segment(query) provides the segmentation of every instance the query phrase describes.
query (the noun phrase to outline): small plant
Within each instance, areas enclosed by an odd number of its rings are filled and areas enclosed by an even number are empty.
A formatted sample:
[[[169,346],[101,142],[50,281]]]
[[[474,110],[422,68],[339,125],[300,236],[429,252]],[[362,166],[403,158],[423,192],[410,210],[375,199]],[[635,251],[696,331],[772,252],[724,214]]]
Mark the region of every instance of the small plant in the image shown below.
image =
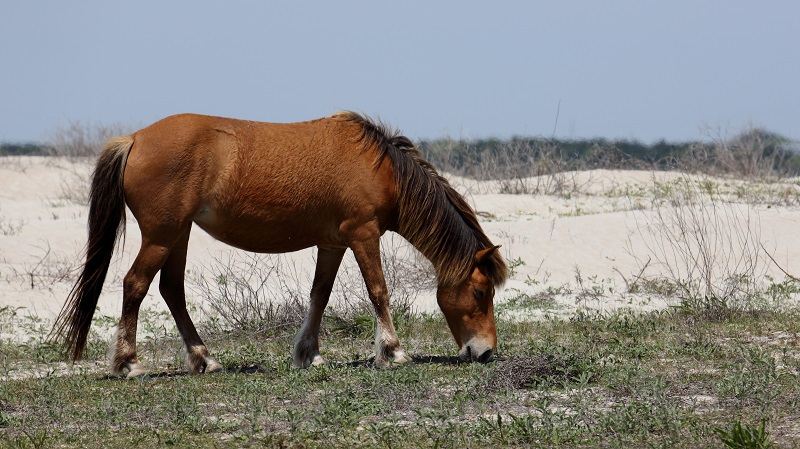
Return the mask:
[[[27,222],[26,220],[19,219],[14,221],[7,219],[0,215],[0,235],[9,236],[13,236],[18,235]]]
[[[40,253],[35,262],[25,262],[20,269],[12,266],[12,272],[15,278],[21,281],[29,284],[31,289],[38,287],[51,288],[52,284],[58,282],[71,282],[76,269],[75,260],[68,256],[54,252],[48,242],[44,240],[44,245],[35,247]]]
[[[679,304],[673,307],[674,310],[683,315],[702,318],[711,321],[727,321],[744,313],[741,308],[734,305],[730,299],[711,295],[697,297],[682,297]]]
[[[375,327],[373,313],[365,307],[360,310],[349,313],[347,317],[343,317],[341,313],[334,313],[326,315],[326,319],[330,320],[330,327],[333,333],[344,335],[354,338],[367,338],[371,336]]]
[[[783,303],[799,293],[800,293],[800,283],[797,279],[787,278],[781,282],[776,282],[774,278],[770,276],[765,277],[770,283],[767,288],[765,293],[775,304],[779,305]]]
[[[509,270],[509,277],[514,277],[517,273],[517,268],[521,267],[526,265],[525,261],[518,257],[517,258],[509,259],[507,262]]]
[[[766,449],[772,447],[769,438],[766,422],[762,420],[758,427],[754,427],[748,424],[744,424],[739,420],[734,421],[729,430],[726,430],[718,427],[714,429],[720,440],[725,446],[731,449]]]
[[[576,303],[589,300],[599,301],[608,294],[614,294],[614,287],[606,284],[611,284],[610,280],[606,279],[601,280],[595,275],[584,278],[581,273],[580,268],[576,265],[574,268],[574,275],[577,287]]]

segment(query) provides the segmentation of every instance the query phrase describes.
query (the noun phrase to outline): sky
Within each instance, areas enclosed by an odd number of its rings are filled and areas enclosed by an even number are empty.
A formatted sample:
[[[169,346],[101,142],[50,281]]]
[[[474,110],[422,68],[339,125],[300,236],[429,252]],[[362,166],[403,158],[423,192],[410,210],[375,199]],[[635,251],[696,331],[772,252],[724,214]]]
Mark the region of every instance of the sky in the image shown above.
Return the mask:
[[[69,123],[119,123],[136,129],[175,113],[190,112],[272,122],[304,121],[351,109],[385,121],[413,139],[536,136],[567,138],[606,137],[644,141],[702,139],[713,133],[733,135],[755,125],[794,139],[800,138],[800,1],[691,0],[463,1],[319,1],[315,2],[231,1],[50,1],[4,1],[0,6],[0,141],[44,141]]]

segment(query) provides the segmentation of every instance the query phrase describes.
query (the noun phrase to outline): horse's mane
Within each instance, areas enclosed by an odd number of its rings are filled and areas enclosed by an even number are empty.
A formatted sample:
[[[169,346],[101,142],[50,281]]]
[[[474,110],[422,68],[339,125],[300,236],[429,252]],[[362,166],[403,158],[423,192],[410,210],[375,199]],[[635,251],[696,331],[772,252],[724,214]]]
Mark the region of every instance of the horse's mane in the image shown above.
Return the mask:
[[[423,158],[418,148],[406,137],[382,123],[353,112],[343,112],[334,117],[359,124],[362,131],[360,138],[363,145],[378,148],[377,167],[387,156],[391,162],[398,191],[398,232],[433,263],[439,284],[446,286],[458,285],[469,277],[478,251],[494,246],[480,226],[475,213],[466,201],[432,165]],[[505,282],[508,270],[503,258],[495,251],[481,267],[483,274],[498,286]]]

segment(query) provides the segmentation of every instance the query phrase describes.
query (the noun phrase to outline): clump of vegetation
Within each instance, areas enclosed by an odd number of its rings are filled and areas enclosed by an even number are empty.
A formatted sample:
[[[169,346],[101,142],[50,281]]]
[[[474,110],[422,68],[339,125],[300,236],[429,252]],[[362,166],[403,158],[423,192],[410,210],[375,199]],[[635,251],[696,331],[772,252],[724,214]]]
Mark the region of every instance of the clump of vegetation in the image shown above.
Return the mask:
[[[305,314],[307,299],[297,286],[301,284],[297,271],[283,265],[284,259],[271,255],[234,251],[227,253],[226,259],[216,258],[207,266],[198,267],[188,280],[188,284],[195,294],[202,299],[211,312],[207,326],[214,326],[218,329],[231,330],[248,333],[254,332],[274,336],[294,331],[301,323]]]
[[[741,421],[736,420],[731,426],[730,430],[715,427],[715,431],[719,436],[723,444],[727,447],[733,449],[766,449],[773,446],[769,442],[769,437],[765,421],[762,421],[758,427],[753,427],[747,424],[742,425]]]

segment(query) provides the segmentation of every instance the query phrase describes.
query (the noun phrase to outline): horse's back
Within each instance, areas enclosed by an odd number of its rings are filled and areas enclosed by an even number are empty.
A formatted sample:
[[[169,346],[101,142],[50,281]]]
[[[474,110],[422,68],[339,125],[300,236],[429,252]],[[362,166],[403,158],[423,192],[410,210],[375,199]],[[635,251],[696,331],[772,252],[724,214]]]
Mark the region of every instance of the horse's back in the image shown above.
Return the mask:
[[[182,114],[166,118],[135,133],[125,175],[126,199],[137,220],[153,227],[181,228],[193,221],[217,238],[239,247],[256,251],[277,252],[289,251],[315,245],[346,245],[346,239],[337,232],[344,222],[358,216],[388,216],[393,205],[394,185],[390,167],[375,168],[376,155],[361,146],[361,131],[357,124],[331,117],[305,122],[285,124],[247,121],[191,114]]]

